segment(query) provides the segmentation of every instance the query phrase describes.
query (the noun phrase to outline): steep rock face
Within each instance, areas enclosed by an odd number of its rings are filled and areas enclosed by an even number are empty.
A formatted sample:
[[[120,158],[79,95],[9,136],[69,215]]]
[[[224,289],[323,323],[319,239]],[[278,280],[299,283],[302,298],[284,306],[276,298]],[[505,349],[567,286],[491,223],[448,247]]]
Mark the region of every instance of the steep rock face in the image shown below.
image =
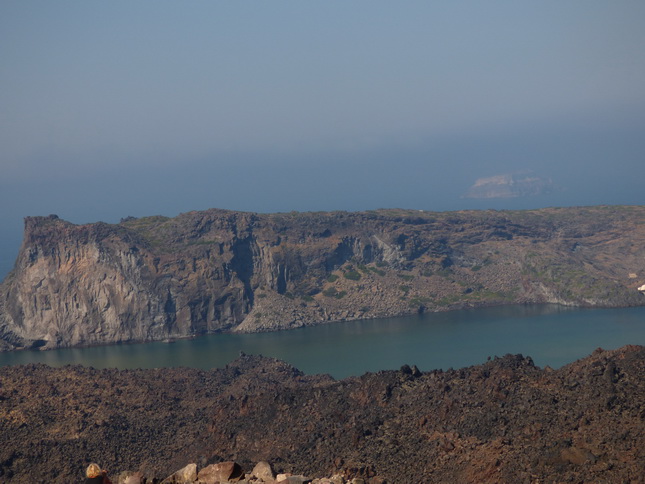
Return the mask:
[[[126,220],[116,225],[101,223],[76,226],[55,216],[26,218],[24,239],[15,268],[0,287],[0,349],[67,346],[167,339],[223,330],[258,331],[290,328],[330,321],[378,317],[496,304],[554,302],[564,304],[594,306],[621,306],[645,304],[645,296],[636,289],[645,282],[645,209],[641,207],[591,207],[511,212],[482,211],[442,213],[396,210],[355,213],[313,213],[259,214],[214,210],[186,213],[174,218],[152,217]]]
[[[37,346],[44,345],[48,347],[101,343],[105,341],[142,340],[166,337],[169,333],[183,329],[175,327],[176,320],[168,309],[169,303],[163,280],[156,281],[149,278],[150,270],[142,253],[140,240],[125,231],[102,224],[76,226],[53,217],[26,219],[24,242],[17,261],[18,270],[11,274],[5,284],[5,318],[14,323],[11,327],[15,334]]]

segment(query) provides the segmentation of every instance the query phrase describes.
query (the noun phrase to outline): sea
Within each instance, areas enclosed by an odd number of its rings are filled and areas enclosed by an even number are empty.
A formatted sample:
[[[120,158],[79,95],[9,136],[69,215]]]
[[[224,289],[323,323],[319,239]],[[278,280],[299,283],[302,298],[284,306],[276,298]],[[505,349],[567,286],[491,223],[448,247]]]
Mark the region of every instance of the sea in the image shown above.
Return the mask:
[[[483,363],[489,359],[509,354],[520,354],[531,357],[537,366],[558,368],[590,354],[597,348],[615,349],[628,344],[645,345],[645,307],[606,309],[575,308],[556,305],[513,305],[424,314],[412,316],[325,324],[284,331],[252,334],[213,334],[170,342],[115,345],[42,351],[19,351],[0,353],[0,366],[33,363],[43,363],[57,367],[70,364],[104,368],[130,369],[135,368],[188,367],[204,369],[221,368],[237,358],[241,353],[273,357],[286,361],[307,374],[328,374],[338,379],[383,370],[395,370],[406,364],[415,365],[423,371],[464,367]]]

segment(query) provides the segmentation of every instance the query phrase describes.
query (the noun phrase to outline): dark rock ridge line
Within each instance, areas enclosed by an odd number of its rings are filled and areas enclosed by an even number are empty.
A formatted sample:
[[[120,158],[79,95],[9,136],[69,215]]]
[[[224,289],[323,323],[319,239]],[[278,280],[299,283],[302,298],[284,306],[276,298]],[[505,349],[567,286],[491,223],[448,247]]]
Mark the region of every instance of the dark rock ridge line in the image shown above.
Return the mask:
[[[437,213],[406,210],[384,210],[361,212],[257,214],[217,210],[187,213],[174,217],[127,218],[119,224],[74,225],[55,216],[26,218],[24,238],[15,267],[0,287],[0,349],[44,348],[160,340],[220,331],[267,331],[335,321],[383,317],[470,307],[516,303],[554,303],[570,305],[615,307],[645,304],[645,296],[636,289],[645,283],[645,206],[600,206],[519,211],[470,211]]]
[[[80,482],[87,463],[97,461],[115,477],[128,470],[143,476],[164,478],[192,463],[197,474],[213,464],[236,462],[246,475],[261,461],[270,462],[276,474],[293,474],[314,477],[341,475],[345,481],[360,478],[365,482],[412,483],[557,482],[641,482],[645,451],[645,347],[629,346],[613,351],[596,350],[592,355],[557,370],[536,368],[529,357],[507,355],[476,366],[454,370],[421,372],[407,365],[396,371],[383,371],[337,381],[325,375],[307,376],[279,360],[245,355],[224,368],[207,371],[184,368],[141,370],[99,370],[77,366],[53,368],[40,364],[0,368],[0,482],[37,483],[46,475],[51,482]]]

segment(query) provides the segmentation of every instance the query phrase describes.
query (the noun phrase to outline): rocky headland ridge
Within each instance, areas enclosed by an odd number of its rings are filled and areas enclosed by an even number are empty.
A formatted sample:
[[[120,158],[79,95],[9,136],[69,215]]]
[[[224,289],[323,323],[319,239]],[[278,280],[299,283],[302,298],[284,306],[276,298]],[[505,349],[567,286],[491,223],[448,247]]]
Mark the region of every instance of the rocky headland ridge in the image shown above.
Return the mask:
[[[601,483],[642,483],[645,460],[645,347],[628,346],[615,350],[596,350],[592,355],[558,369],[536,367],[528,356],[508,355],[468,368],[422,372],[407,364],[398,371],[383,371],[337,381],[326,375],[307,375],[276,359],[243,355],[223,369],[203,370],[176,368],[141,370],[96,369],[79,366],[55,368],[40,364],[0,367],[0,482],[14,483],[53,482],[80,482],[88,462],[99,462],[119,484],[203,482],[356,484],[588,482]]]
[[[358,212],[256,214],[215,209],[169,217],[128,218],[117,224],[96,223],[77,226],[54,216],[26,218],[24,239],[14,268],[0,286],[0,350],[28,348],[51,348],[180,338],[221,331],[255,332],[299,327],[306,325],[511,303],[555,303],[568,305],[613,307],[645,304],[645,296],[637,289],[645,284],[645,206],[597,206],[516,211],[467,211],[439,213],[396,209]]]

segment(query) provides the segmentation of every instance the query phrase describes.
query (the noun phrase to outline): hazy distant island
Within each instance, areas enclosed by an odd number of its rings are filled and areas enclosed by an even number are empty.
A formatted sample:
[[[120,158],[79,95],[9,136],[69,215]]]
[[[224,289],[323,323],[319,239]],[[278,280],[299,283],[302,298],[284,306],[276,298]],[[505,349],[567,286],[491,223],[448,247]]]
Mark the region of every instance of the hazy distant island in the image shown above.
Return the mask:
[[[524,172],[504,174],[481,178],[477,179],[471,188],[461,198],[484,199],[515,198],[542,195],[554,192],[558,189],[551,179],[538,176],[529,170]]]
[[[637,289],[645,284],[645,206],[595,206],[517,211],[426,212],[394,209],[352,213],[340,212],[258,214],[214,209],[168,217],[125,218],[120,224],[96,223],[78,226],[54,216],[26,218],[24,239],[14,269],[0,285],[0,345],[2,349],[49,348],[182,338],[218,331],[259,332],[332,322],[515,303],[552,303],[581,306],[609,307],[645,305],[645,295]]]

